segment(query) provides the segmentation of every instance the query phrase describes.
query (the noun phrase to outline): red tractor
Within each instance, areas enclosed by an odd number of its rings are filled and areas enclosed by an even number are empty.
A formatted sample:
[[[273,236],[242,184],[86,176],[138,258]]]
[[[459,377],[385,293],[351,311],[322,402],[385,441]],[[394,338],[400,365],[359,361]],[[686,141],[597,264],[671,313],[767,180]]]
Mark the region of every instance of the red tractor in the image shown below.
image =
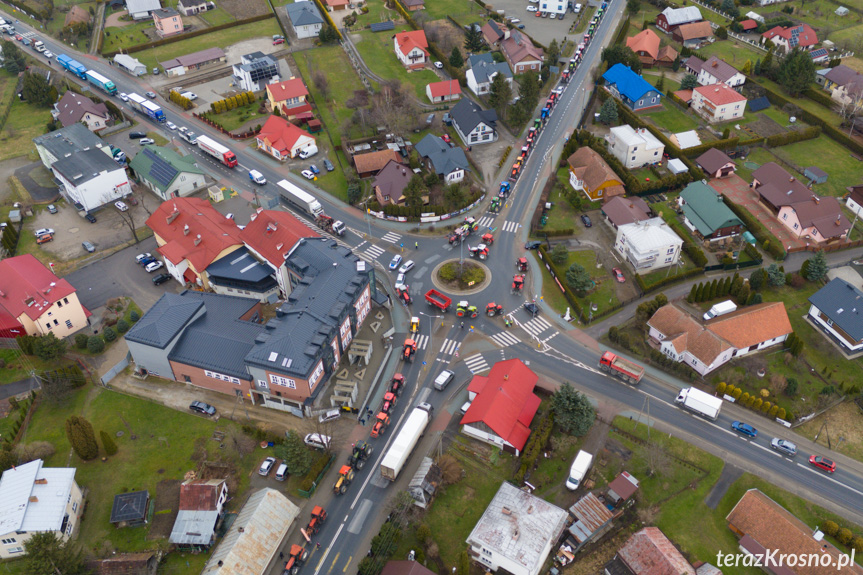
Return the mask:
[[[306,533],[310,536],[318,533],[322,524],[326,521],[327,515],[326,511],[320,506],[315,506],[312,511],[310,520],[306,528]]]
[[[393,393],[398,397],[401,393],[405,384],[405,380],[403,375],[399,373],[395,373],[393,377],[390,384],[389,392]]]
[[[517,293],[521,292],[524,286],[524,275],[515,275],[513,279],[512,286],[512,293]]]
[[[525,272],[525,274],[528,270],[528,262],[526,257],[521,257],[517,259],[516,266],[518,271],[521,272]]]
[[[396,288],[397,297],[407,305],[412,304],[412,300],[409,291],[409,285],[405,285]]]
[[[403,348],[403,358],[405,362],[413,362],[413,357],[417,350],[417,345],[415,340],[409,338],[405,340]]]
[[[477,258],[481,260],[487,260],[489,253],[487,246],[484,244],[480,244],[475,247],[469,247],[469,256],[473,258]]]
[[[308,556],[308,553],[305,548],[299,545],[292,545],[289,553],[289,557],[284,569],[283,575],[296,575],[305,562]]]
[[[376,422],[372,429],[371,434],[371,438],[377,438],[383,435],[388,427],[390,423],[389,416],[385,413],[377,413]]]
[[[485,233],[481,238],[481,242],[487,246],[491,246],[494,242],[494,238],[492,234],[493,233]]]
[[[487,304],[486,310],[487,316],[492,317],[503,313],[503,306],[494,302],[490,302],[492,303]]]

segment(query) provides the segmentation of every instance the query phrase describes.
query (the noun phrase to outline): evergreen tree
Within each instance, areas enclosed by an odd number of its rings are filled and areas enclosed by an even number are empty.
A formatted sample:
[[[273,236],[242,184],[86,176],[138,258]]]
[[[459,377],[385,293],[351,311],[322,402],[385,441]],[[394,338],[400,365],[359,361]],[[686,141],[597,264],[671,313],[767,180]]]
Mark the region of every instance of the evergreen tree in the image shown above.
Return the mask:
[[[36,338],[33,351],[36,356],[44,361],[53,361],[63,356],[67,347],[67,341],[63,339],[59,339],[52,333]]]
[[[641,5],[639,0],[627,0],[626,11],[627,9],[628,14],[632,15],[637,14],[640,10]]]
[[[22,93],[25,100],[37,106],[44,107],[51,107],[54,103],[53,95],[52,88],[46,78],[40,74],[36,74],[28,72],[24,74],[23,82]]]
[[[656,88],[659,92],[663,92],[665,87],[665,83],[666,77],[665,73],[663,70],[660,77],[655,86]]]
[[[405,199],[405,204],[409,207],[423,206],[423,202],[422,195],[426,192],[426,188],[421,176],[419,174],[415,174],[409,181],[404,191]]]
[[[452,67],[457,69],[462,67],[464,65],[464,61],[461,53],[458,47],[454,46],[450,55],[449,62]]]
[[[744,63],[741,70],[744,75],[751,75],[753,67],[752,61],[748,58]]]
[[[749,282],[750,289],[753,291],[756,291],[762,288],[765,282],[765,274],[762,268],[758,268],[750,275]]]
[[[749,284],[743,284],[738,293],[736,297],[736,300],[739,306],[747,305],[746,304],[750,296],[750,289]]]
[[[58,573],[65,575],[89,575],[91,571],[86,564],[86,558],[82,550],[74,546],[71,541],[62,541],[55,532],[45,531],[43,532],[35,532],[24,544],[26,554],[23,560],[23,572],[27,575],[42,575]]]
[[[86,461],[96,458],[99,452],[98,446],[93,428],[89,421],[79,416],[74,415],[66,420],[65,427],[67,437],[73,449],[80,458]]]
[[[464,45],[465,49],[468,53],[472,53],[479,52],[483,47],[483,39],[480,30],[472,24],[469,27],[466,33]]]
[[[595,420],[595,411],[587,397],[574,389],[570,383],[564,381],[552,397],[552,407],[555,417],[555,422],[564,433],[568,433],[579,437],[585,435]]]
[[[796,48],[792,52],[785,57],[780,64],[778,70],[778,76],[777,80],[790,95],[796,97],[809,87],[814,80],[815,76],[815,66],[808,51]]]
[[[678,55],[673,62],[672,67],[673,72],[678,72],[681,64],[681,59],[679,53]]]
[[[15,43],[11,41],[3,40],[0,43],[0,47],[4,60],[4,66],[11,74],[16,75],[26,69],[26,60],[24,55]]]
[[[632,69],[636,74],[640,74],[642,70],[642,64],[637,54],[630,48],[624,44],[614,44],[602,50],[601,60],[607,63],[608,69],[618,63],[622,63]]]
[[[588,291],[593,288],[594,283],[589,274],[584,267],[577,263],[573,263],[565,274],[566,283],[571,289],[577,293],[583,293]]]
[[[695,303],[697,300],[697,290],[698,286],[694,283],[691,288],[689,296],[687,297],[687,301],[690,303]]]
[[[761,60],[762,59],[758,58],[752,70],[754,75],[760,75],[762,71],[762,65]]]
[[[509,105],[512,98],[512,90],[511,86],[503,74],[498,73],[494,77],[491,83],[489,93],[489,105],[497,112],[500,117],[504,118],[506,109]]]
[[[780,268],[777,264],[774,263],[767,267],[767,282],[769,286],[774,287],[780,287],[784,285],[786,280],[785,274]]]
[[[605,125],[609,125],[618,122],[618,108],[614,98],[610,97],[600,106],[599,121]]]
[[[693,74],[686,74],[683,78],[681,82],[681,90],[692,90],[698,85],[696,76]]]
[[[715,299],[717,296],[717,287],[718,281],[719,280],[715,279],[711,282],[710,286],[709,297],[708,299],[711,300]]]
[[[704,301],[704,286],[703,282],[700,282],[697,287],[697,288],[696,302],[700,302],[699,303]]]
[[[102,442],[103,449],[105,450],[106,455],[111,456],[117,453],[118,449],[116,443],[110,435],[104,430],[100,430],[100,438]]]
[[[813,257],[807,260],[808,264],[806,272],[805,278],[811,281],[818,281],[827,275],[828,265],[825,253],[822,251],[817,251]]]
[[[275,450],[276,456],[284,460],[288,467],[288,472],[293,475],[301,476],[306,474],[312,466],[312,459],[311,452],[305,445],[301,436],[292,430],[287,433],[285,441],[277,446]]]
[[[569,252],[565,243],[557,243],[554,247],[551,252],[550,256],[552,260],[555,264],[561,265],[567,262]]]

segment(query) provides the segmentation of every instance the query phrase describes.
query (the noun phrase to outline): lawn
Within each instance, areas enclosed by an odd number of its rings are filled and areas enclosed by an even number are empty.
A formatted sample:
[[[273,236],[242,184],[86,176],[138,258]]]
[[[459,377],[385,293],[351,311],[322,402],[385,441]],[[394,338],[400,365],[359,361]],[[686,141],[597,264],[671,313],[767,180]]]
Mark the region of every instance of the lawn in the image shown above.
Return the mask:
[[[744,159],[736,159],[737,169],[736,173],[746,181],[750,181],[752,172],[758,168],[750,169],[745,163],[751,163],[758,164],[759,167],[769,162],[777,160],[768,149],[760,147],[750,148],[748,156]]]
[[[557,181],[553,189],[549,194],[547,201],[554,205],[548,213],[548,220],[540,233],[534,235],[542,236],[542,231],[554,231],[568,229],[573,229],[572,236],[580,235],[581,229],[577,224],[578,217],[581,211],[575,209],[569,202],[563,193],[569,189],[568,179],[569,175],[568,168],[560,168],[557,172]]]
[[[480,6],[471,0],[436,0],[427,3],[424,11],[429,20],[433,20],[444,19],[449,16],[464,24],[472,22],[471,16],[475,16],[479,19],[484,11]]]
[[[317,186],[324,190],[332,196],[341,200],[347,203],[347,179],[344,172],[340,169],[339,164],[336,158],[332,157],[333,153],[329,154],[330,160],[334,165],[335,170],[331,172],[327,171],[320,160],[316,164],[321,171],[315,184]],[[341,160],[344,166],[350,166],[345,157],[341,155]],[[340,151],[336,153],[342,154]]]
[[[799,107],[808,111],[820,118],[837,126],[841,124],[842,118],[834,111],[814,101],[807,98],[793,98],[786,93],[780,85],[766,78],[760,76],[755,79],[761,84],[785,98]],[[813,83],[811,85],[813,89],[820,90],[821,88]]]
[[[0,350],[0,359],[2,359],[5,365],[0,371],[0,385],[15,382],[29,377],[32,369],[38,375],[61,367],[69,363],[67,360],[44,361],[35,356],[24,355],[18,348],[12,349],[5,348]]]
[[[217,6],[215,9],[196,15],[211,26],[216,26],[230,23],[235,21],[235,18],[223,8]]]
[[[739,69],[741,69],[746,61],[750,60],[754,66],[756,60],[765,58],[766,53],[756,49],[745,43],[731,39],[727,40],[718,40],[712,44],[699,49],[698,52],[708,57],[714,55]],[[702,10],[702,14],[710,12],[707,10]]]
[[[699,121],[692,115],[688,114],[678,107],[676,104],[663,100],[662,109],[654,111],[644,112],[642,115],[652,120],[655,125],[672,133],[677,133],[695,129],[700,125]]]
[[[243,106],[237,107],[232,110],[221,113],[214,116],[214,120],[218,122],[225,129],[229,131],[236,130],[249,121],[257,118],[262,125],[270,115],[266,112],[259,114],[258,111],[262,101],[256,101]]]
[[[853,157],[850,151],[823,134],[816,139],[804,141],[772,149],[775,155],[802,168],[814,165],[819,167],[826,171],[829,175],[827,182],[823,184],[816,184],[813,190],[820,194],[841,197],[847,193],[846,187],[863,183],[863,162]]]
[[[576,298],[582,306],[586,314],[590,312],[591,303],[598,307],[593,311],[594,315],[603,313],[607,309],[620,304],[616,294],[616,283],[609,270],[597,264],[596,253],[592,250],[571,251],[565,266],[559,266],[565,270],[575,263],[582,265],[596,283],[596,287],[585,296]]]
[[[773,106],[765,109],[758,114],[763,115],[770,118],[781,126],[786,127],[790,126],[790,115],[777,108]],[[802,124],[801,120],[797,120],[798,123]]]
[[[137,23],[122,27],[114,27],[106,28],[102,46],[102,53],[123,49],[151,42],[151,40],[143,31],[149,28],[154,28],[154,24],[152,20]]]
[[[19,100],[15,95],[15,82],[10,77],[9,73],[4,70],[0,72],[0,90],[2,90],[2,103],[7,103],[11,100],[12,110],[0,135],[0,161],[26,155],[33,150],[32,139],[45,133],[47,124],[51,118],[49,110]],[[0,112],[4,108],[0,105]]]
[[[401,16],[398,11],[386,7],[383,0],[367,0],[365,5],[368,9],[368,12],[364,14],[357,10],[353,11],[357,13],[357,21],[352,30],[359,30],[369,26],[371,24],[391,20],[400,20]]]
[[[396,79],[412,88],[416,96],[422,101],[426,101],[426,87],[428,83],[439,81],[437,75],[429,69],[425,69],[408,72],[394,54],[392,34],[376,34],[369,31],[364,31],[359,33],[360,38],[355,45],[367,65],[374,73],[383,78],[390,79]]]

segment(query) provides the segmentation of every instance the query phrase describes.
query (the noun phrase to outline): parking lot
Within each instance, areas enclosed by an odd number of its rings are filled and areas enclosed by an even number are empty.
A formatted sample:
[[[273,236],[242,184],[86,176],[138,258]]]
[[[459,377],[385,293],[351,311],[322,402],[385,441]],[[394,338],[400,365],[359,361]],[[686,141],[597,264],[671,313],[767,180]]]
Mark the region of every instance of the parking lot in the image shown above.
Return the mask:
[[[561,45],[565,36],[569,36],[571,40],[570,28],[576,22],[577,16],[568,10],[563,16],[563,20],[537,17],[536,13],[527,11],[528,6],[540,6],[541,2],[531,3],[527,0],[499,0],[494,3],[495,10],[505,10],[505,17],[513,17],[519,19],[521,24],[525,26],[524,31],[530,36],[543,44],[547,45],[555,38]],[[586,12],[592,12],[592,8],[587,7],[587,0],[580,0],[583,5],[582,14]]]

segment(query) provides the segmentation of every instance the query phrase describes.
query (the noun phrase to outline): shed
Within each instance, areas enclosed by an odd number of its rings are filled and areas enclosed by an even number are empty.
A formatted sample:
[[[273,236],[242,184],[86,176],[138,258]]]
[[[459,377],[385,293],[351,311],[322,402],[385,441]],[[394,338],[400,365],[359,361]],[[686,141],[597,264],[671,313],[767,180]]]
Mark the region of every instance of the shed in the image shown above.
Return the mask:
[[[424,457],[417,471],[409,484],[408,491],[411,496],[414,500],[414,504],[424,509],[430,505],[438,487],[441,485],[442,473],[441,469],[435,464],[431,458]]]
[[[839,6],[834,12],[837,16],[844,16],[848,15],[849,11],[849,9],[843,6]]]
[[[804,169],[804,176],[810,179],[810,183],[820,184],[826,182],[828,178],[828,174],[820,168],[813,166],[811,166]]]
[[[313,120],[309,120],[307,125],[309,133],[311,134],[320,132],[322,129],[322,125],[321,121],[316,119],[311,119]]]
[[[132,492],[122,493],[115,496],[110,518],[110,523],[119,528],[125,527],[142,525],[147,523],[147,516],[149,504],[149,493],[145,490]]]
[[[682,160],[676,158],[668,160],[667,165],[668,169],[674,174],[676,175],[681,173],[685,173],[689,171],[689,169]]]
[[[637,490],[639,486],[639,481],[627,472],[623,471],[608,485],[608,495],[610,499],[616,503],[629,499]]]
[[[751,100],[748,103],[749,108],[750,112],[757,112],[766,109],[770,107],[770,103],[766,96],[762,96]]]

